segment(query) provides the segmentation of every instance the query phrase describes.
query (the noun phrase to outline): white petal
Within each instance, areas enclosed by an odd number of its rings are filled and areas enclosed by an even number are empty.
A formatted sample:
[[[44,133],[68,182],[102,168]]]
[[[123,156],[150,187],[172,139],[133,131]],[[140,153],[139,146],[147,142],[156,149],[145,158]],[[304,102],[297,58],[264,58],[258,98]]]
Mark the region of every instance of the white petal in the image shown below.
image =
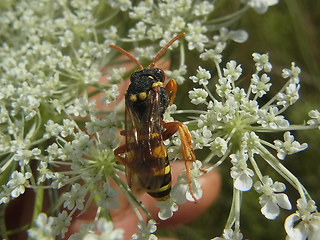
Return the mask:
[[[290,238],[288,239],[301,240],[305,240],[307,236],[307,232],[302,221],[294,228],[292,227],[294,226],[296,221],[300,220],[300,218],[296,213],[294,214],[293,214],[288,217],[287,218],[284,225],[287,233]]]
[[[259,202],[261,205],[262,206],[263,206],[269,201],[271,197],[264,194],[259,197]]]
[[[280,160],[284,160],[286,156],[287,153],[283,150],[281,149],[279,149],[277,155]]]
[[[268,176],[263,176],[262,181],[264,184],[264,185],[271,186],[273,184],[273,180]]]
[[[312,224],[311,227],[311,232],[309,236],[309,240],[318,240],[320,235],[320,222],[318,221],[317,220],[316,224]]]
[[[226,239],[231,239],[233,236],[233,230],[231,229],[225,229],[223,233],[223,237]]]
[[[293,227],[296,221],[298,221],[300,219],[297,213],[293,213],[295,214],[292,214],[286,218],[284,225],[286,231],[289,236],[291,236],[291,232],[293,229]]]
[[[256,181],[258,182],[255,182],[254,186],[255,190],[259,193],[262,193],[262,186],[263,186],[261,182],[260,181]]]
[[[274,219],[279,215],[280,211],[280,210],[277,204],[276,205],[273,201],[269,200],[262,208],[261,211],[264,216],[268,219]]]
[[[230,31],[229,36],[233,41],[240,43],[245,42],[248,38],[248,33],[246,31],[242,30],[237,30],[233,31]]]
[[[289,210],[291,210],[292,207],[288,197],[286,194],[282,193],[280,194],[275,194],[276,200],[277,200],[277,204],[282,208]]]
[[[275,182],[272,187],[274,192],[283,192],[286,188],[285,184],[280,182]]]
[[[157,229],[156,223],[155,220],[149,220],[147,226],[147,227],[149,231],[149,233],[154,233]]]
[[[200,188],[194,188],[193,186],[192,192],[193,190],[193,194],[198,201],[202,196],[202,189]],[[194,201],[194,200],[190,192],[191,191],[187,191],[186,195],[186,199],[189,201]]]
[[[179,184],[177,183],[172,189],[170,195],[174,201],[178,203],[179,204],[183,204],[187,201],[186,196],[186,194],[188,190],[188,185],[186,184]]]
[[[294,239],[297,240],[303,240],[307,239],[308,233],[308,229],[306,227],[304,222],[300,222],[293,230],[292,232],[293,234]]]
[[[172,217],[173,216],[173,212],[171,210],[167,209],[163,209],[163,210],[161,209],[158,214],[159,219],[164,220],[166,220]]]
[[[40,213],[37,218],[36,221],[36,225],[40,227],[41,226],[45,226],[47,223],[47,215],[43,213]]]
[[[246,174],[243,173],[235,180],[234,185],[235,188],[241,191],[247,191],[251,189],[253,182],[251,178],[246,175]]]
[[[158,240],[158,238],[153,234],[150,235],[148,240]]]
[[[178,205],[171,199],[169,199],[165,201],[161,201],[156,204],[157,207],[160,208],[160,212],[159,210],[158,216],[161,220],[165,220],[173,216],[173,212],[177,211],[178,209]]]
[[[230,174],[233,179],[236,179],[240,174],[239,168],[235,166],[234,165],[231,169],[231,170]]]

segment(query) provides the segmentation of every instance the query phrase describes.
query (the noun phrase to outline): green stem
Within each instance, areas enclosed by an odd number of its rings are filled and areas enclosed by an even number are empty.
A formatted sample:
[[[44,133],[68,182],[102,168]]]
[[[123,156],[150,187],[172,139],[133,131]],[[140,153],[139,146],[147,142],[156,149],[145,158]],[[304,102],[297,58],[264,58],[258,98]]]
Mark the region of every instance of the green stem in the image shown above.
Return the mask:
[[[241,201],[241,193],[243,193],[239,190],[234,188],[235,202],[235,232],[240,232],[240,217]]]
[[[241,15],[249,8],[246,4],[244,7],[239,9],[238,11],[234,12],[231,14],[223,16],[219,18],[213,19],[207,22],[208,25],[215,25],[230,21],[233,19],[237,19],[241,17]]]
[[[250,162],[253,167],[255,172],[260,180],[261,182],[263,177],[263,176],[255,160],[251,154],[249,157]]]
[[[1,234],[4,239],[8,238],[8,234],[9,235],[7,231],[5,219],[5,212],[6,206],[7,205],[3,204],[1,205],[0,206],[0,230]]]
[[[181,42],[180,47],[180,69],[185,63],[185,51],[183,42]]]
[[[297,189],[301,198],[307,201],[306,196],[307,193],[306,190],[300,182],[286,167],[281,164],[279,160],[274,157],[268,150],[261,145],[259,146],[260,154],[267,163],[272,167],[282,176],[295,188]]]
[[[235,221],[235,194],[233,194],[232,204],[231,207],[228,218],[226,222],[225,229],[231,229]]]
[[[269,107],[274,101],[276,101],[278,94],[284,92],[286,88],[290,83],[290,81],[287,81],[283,86],[278,92],[278,93],[273,96],[267,103],[263,105],[260,109],[265,109]]]
[[[209,168],[210,170],[210,171],[216,168],[222,164],[229,155],[229,154],[231,151],[231,146],[227,149],[226,153],[223,156],[223,157],[218,160],[214,165]],[[211,159],[214,155],[211,151],[211,155],[210,153],[204,161],[203,160],[204,164],[205,164],[211,160]]]
[[[235,229],[236,231],[240,231],[240,214],[241,196],[241,191],[240,191],[235,188],[233,188],[233,194],[232,205],[230,211],[229,216],[226,223],[225,228],[226,229],[231,229],[233,225],[234,223],[235,225]]]
[[[35,192],[35,196],[34,207],[32,219],[32,227],[34,227],[35,221],[37,217],[42,211],[43,205],[44,193],[44,189],[40,188],[38,188],[34,190]]]
[[[259,126],[251,126],[250,129],[251,131],[260,132],[283,132],[287,131],[302,130],[311,130],[317,128],[318,128],[318,126],[302,125],[291,125],[287,127],[285,127],[271,128]]]
[[[126,197],[135,212],[137,216],[140,221],[143,221],[143,219],[140,213],[136,207],[136,205],[140,207],[147,215],[151,220],[152,218],[152,217],[149,212],[146,208],[141,202],[131,191],[125,183],[121,180],[119,176],[115,174],[112,178],[113,178],[120,188]]]

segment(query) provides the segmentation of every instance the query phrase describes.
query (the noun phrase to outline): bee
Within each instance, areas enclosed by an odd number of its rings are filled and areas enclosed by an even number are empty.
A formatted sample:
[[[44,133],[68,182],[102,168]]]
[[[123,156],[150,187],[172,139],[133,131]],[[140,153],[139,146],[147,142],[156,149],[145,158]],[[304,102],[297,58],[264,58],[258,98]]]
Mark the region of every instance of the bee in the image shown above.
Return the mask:
[[[192,191],[191,182],[191,163],[196,161],[195,154],[191,144],[191,136],[186,126],[180,122],[163,122],[163,115],[168,106],[172,104],[177,91],[177,83],[171,78],[164,86],[165,78],[165,74],[163,70],[155,67],[155,63],[171,44],[186,34],[181,33],[168,42],[156,55],[149,66],[145,68],[141,65],[139,61],[126,51],[119,47],[114,45],[108,46],[115,49],[126,56],[138,65],[139,70],[131,74],[130,79],[130,84],[125,94],[125,129],[119,133],[125,137],[125,144],[120,146],[114,150],[114,155],[125,167],[128,184],[131,189],[139,190],[143,190],[158,201],[164,201],[169,198],[171,189],[171,170],[166,147],[163,141],[169,138],[178,131],[181,139],[182,156],[185,163],[190,193],[195,201],[197,201]]]

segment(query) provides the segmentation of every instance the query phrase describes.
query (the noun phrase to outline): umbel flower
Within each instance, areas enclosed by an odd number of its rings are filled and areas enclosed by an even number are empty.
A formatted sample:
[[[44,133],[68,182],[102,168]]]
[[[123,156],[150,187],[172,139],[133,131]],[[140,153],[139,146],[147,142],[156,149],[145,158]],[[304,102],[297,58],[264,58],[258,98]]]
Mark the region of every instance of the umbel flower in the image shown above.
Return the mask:
[[[245,89],[236,83],[241,78],[242,70],[241,65],[232,60],[226,63],[225,69],[220,67],[220,53],[216,54],[210,50],[206,50],[199,57],[205,60],[212,59],[217,73],[217,77],[210,77],[214,74],[199,66],[196,76],[190,76],[191,80],[199,84],[201,88],[195,88],[188,93],[192,103],[196,105],[202,104],[206,106],[206,111],[179,110],[178,113],[194,113],[189,123],[198,126],[190,133],[194,136],[193,142],[196,149],[209,148],[211,152],[203,162],[208,163],[213,163],[212,169],[216,168],[229,159],[232,164],[230,174],[233,181],[234,191],[232,205],[222,238],[214,239],[243,239],[240,230],[240,205],[242,197],[242,193],[250,190],[254,184],[255,189],[260,195],[259,200],[262,214],[269,219],[274,219],[280,214],[280,208],[291,210],[291,204],[289,198],[284,192],[286,188],[285,184],[274,180],[270,176],[264,175],[263,171],[259,166],[261,160],[263,160],[297,190],[301,198],[298,202],[300,211],[286,219],[286,230],[288,234],[288,239],[304,239],[310,235],[312,240],[320,227],[315,206],[302,213],[303,209],[302,202],[311,198],[300,182],[281,162],[288,155],[304,150],[309,146],[305,143],[301,144],[296,140],[290,131],[312,129],[319,127],[318,110],[313,110],[308,114],[313,118],[302,125],[293,125],[281,114],[299,99],[299,79],[300,69],[293,62],[290,69],[284,69],[281,76],[285,79],[284,85],[277,94],[267,101],[263,101],[263,97],[267,95],[272,85],[271,80],[268,74],[272,69],[272,65],[269,61],[268,54],[262,54],[256,53],[252,54],[256,69],[252,76],[249,87]],[[265,140],[261,136],[284,131],[283,140],[276,140],[272,143]],[[294,222],[307,218],[307,220],[294,227]],[[209,86],[215,84],[215,92],[209,91]]]
[[[119,176],[124,174],[124,167],[116,161],[113,150],[120,145],[118,129],[123,127],[123,103],[117,100],[119,85],[132,71],[116,64],[121,61],[107,46],[111,44],[128,45],[127,51],[134,50],[141,62],[149,61],[158,49],[174,36],[182,32],[186,33],[185,39],[172,45],[168,51],[175,49],[179,51],[178,67],[165,72],[180,84],[186,81],[188,50],[200,53],[201,60],[214,62],[215,70],[207,70],[200,65],[196,74],[189,79],[200,86],[188,92],[191,102],[198,107],[205,106],[205,110],[178,110],[174,104],[165,112],[164,121],[174,121],[173,114],[193,114],[185,124],[190,126],[194,149],[208,148],[211,152],[205,160],[195,162],[191,173],[193,180],[191,184],[194,196],[198,199],[203,195],[198,177],[203,174],[202,165],[209,163],[213,164],[209,171],[229,160],[232,165],[229,173],[234,184],[234,196],[229,217],[221,239],[242,239],[240,228],[240,205],[242,193],[255,187],[260,196],[261,212],[269,219],[276,219],[281,208],[290,210],[291,204],[285,193],[285,185],[262,173],[255,157],[259,156],[297,189],[300,196],[297,212],[288,217],[285,227],[289,239],[299,236],[315,236],[319,229],[318,213],[311,197],[297,179],[280,163],[287,156],[305,149],[307,145],[295,141],[291,131],[319,128],[320,114],[318,110],[309,111],[310,118],[305,125],[292,125],[281,114],[299,99],[299,69],[293,62],[290,68],[283,70],[283,77],[286,81],[282,89],[266,103],[261,101],[271,88],[271,80],[268,74],[272,68],[267,54],[252,54],[256,70],[252,75],[250,86],[246,90],[237,84],[242,75],[242,66],[231,60],[222,68],[223,52],[230,40],[241,44],[249,37],[245,30],[232,29],[230,24],[238,20],[250,7],[260,14],[266,12],[268,7],[276,4],[278,0],[244,0],[234,3],[240,8],[224,16],[217,16],[213,1],[187,0],[140,1],[91,0],[27,1],[8,0],[0,4],[1,16],[0,36],[2,43],[0,47],[0,180],[1,184],[0,203],[4,207],[12,200],[32,189],[36,196],[34,202],[27,204],[34,206],[34,221],[28,232],[30,239],[52,239],[65,237],[73,220],[87,210],[93,201],[97,207],[96,216],[92,223],[83,224],[79,232],[71,235],[69,239],[123,239],[123,230],[114,228],[110,210],[121,207],[118,198],[121,190],[140,220],[132,239],[155,239],[156,223],[151,219],[146,224],[141,216],[139,207],[149,216],[148,212]],[[170,218],[178,209],[178,205],[192,200],[186,173],[182,171],[168,201],[158,202],[160,220]],[[166,142],[170,159],[181,159],[181,142],[177,135]],[[284,137],[271,143],[262,139],[262,133],[272,133],[282,131]],[[9,232],[1,222],[1,236],[9,239]],[[50,197],[50,209],[45,209],[44,196]]]

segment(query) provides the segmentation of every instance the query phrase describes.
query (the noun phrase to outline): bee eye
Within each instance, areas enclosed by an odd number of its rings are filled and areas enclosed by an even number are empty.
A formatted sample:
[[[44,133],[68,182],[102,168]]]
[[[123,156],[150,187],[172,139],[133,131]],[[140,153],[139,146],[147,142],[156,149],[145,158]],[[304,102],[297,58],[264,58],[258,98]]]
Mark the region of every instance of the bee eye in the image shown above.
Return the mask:
[[[147,97],[147,93],[146,92],[143,92],[139,93],[139,99],[141,100],[145,100]]]

